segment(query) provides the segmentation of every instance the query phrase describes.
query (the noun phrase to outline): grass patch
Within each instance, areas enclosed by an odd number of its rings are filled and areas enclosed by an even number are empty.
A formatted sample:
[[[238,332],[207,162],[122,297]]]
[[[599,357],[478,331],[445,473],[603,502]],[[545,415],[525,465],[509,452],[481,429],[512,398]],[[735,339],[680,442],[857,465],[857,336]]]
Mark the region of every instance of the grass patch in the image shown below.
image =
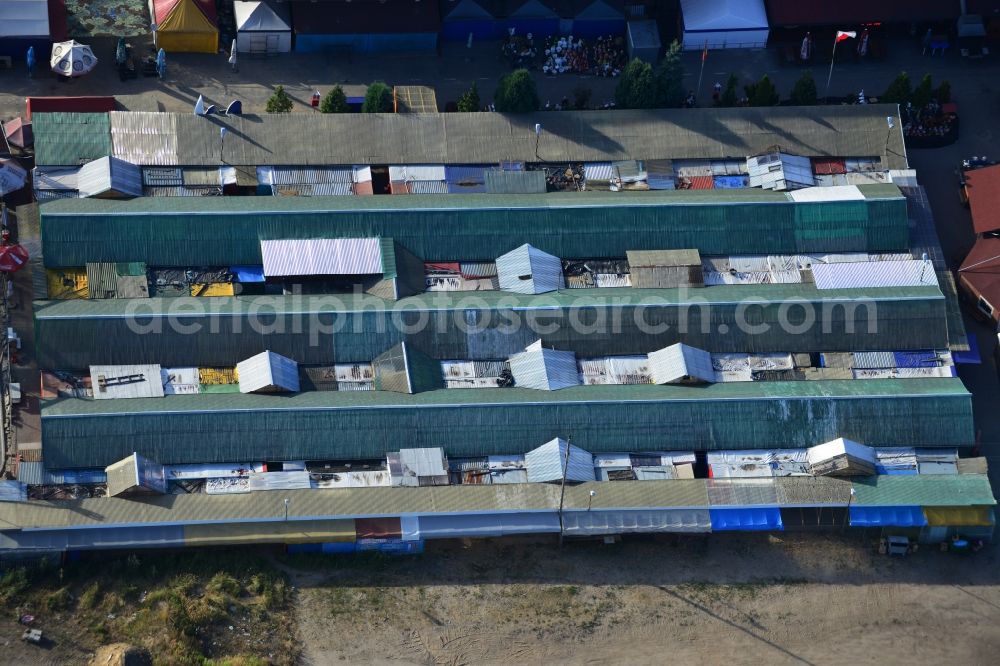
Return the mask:
[[[13,616],[19,608],[47,623],[59,614],[58,629],[52,630],[54,640],[72,640],[86,651],[104,644],[122,642],[146,648],[158,664],[230,666],[289,665],[296,663],[299,653],[292,610],[293,590],[283,574],[267,560],[251,552],[219,550],[164,554],[94,555],[59,569],[46,564],[17,567],[0,574],[0,612]]]

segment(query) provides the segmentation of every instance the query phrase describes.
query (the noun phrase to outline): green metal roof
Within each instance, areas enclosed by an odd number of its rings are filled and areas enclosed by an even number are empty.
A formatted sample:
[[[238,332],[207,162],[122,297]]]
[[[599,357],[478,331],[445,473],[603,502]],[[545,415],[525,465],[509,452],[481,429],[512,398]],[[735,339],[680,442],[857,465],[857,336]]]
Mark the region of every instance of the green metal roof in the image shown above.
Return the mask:
[[[614,289],[570,290],[535,296],[499,292],[427,293],[393,303],[367,295],[218,297],[198,299],[74,300],[35,302],[35,339],[38,364],[47,369],[83,369],[91,364],[156,363],[166,366],[232,365],[267,348],[303,363],[367,362],[404,339],[434,358],[484,360],[506,358],[538,339],[550,346],[586,356],[645,354],[678,341],[714,352],[815,352],[946,348],[948,342],[943,297],[935,287],[821,290],[805,283],[751,286],[719,286],[693,290],[665,289]],[[809,325],[803,304],[810,303],[815,320]]]
[[[105,113],[60,113],[34,113],[32,119],[35,141],[34,145],[36,166],[74,166],[112,154],[109,116]]]
[[[48,202],[41,207],[44,262],[47,267],[73,267],[96,261],[144,261],[151,266],[260,264],[262,239],[389,236],[426,261],[491,260],[525,242],[560,257],[623,257],[628,250],[698,249],[704,254],[792,254],[804,252],[894,252],[908,247],[906,204],[902,195],[856,201],[794,202],[784,193],[745,189],[731,190],[613,193],[609,192],[559,193],[539,195],[429,195],[354,197],[146,197],[129,201],[81,200]]]
[[[526,452],[555,437],[572,437],[574,444],[592,452],[617,451],[782,448],[807,446],[842,436],[877,446],[972,446],[971,398],[959,379],[888,380],[725,383],[708,386],[585,386],[550,392],[525,389],[445,389],[409,395],[385,392],[316,392],[285,396],[214,394],[146,399],[110,400],[60,399],[42,406],[43,456],[49,469],[105,466],[135,452],[165,464],[256,460],[359,459],[379,457],[402,446],[442,446],[452,457]],[[211,433],[211,445],[206,445],[204,433]]]
[[[996,504],[987,475],[961,474],[959,475],[928,475],[906,476],[883,475],[853,480],[854,495],[853,504],[861,506],[869,505],[888,506],[988,506]]]

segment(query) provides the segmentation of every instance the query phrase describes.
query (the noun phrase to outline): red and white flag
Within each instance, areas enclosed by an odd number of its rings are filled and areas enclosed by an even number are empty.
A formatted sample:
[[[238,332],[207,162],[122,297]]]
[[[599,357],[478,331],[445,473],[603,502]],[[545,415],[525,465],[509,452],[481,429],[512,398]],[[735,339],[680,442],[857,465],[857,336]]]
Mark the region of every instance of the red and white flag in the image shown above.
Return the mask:
[[[856,31],[837,31],[836,36],[836,42],[840,42],[845,40],[849,38],[855,38],[857,35]]]

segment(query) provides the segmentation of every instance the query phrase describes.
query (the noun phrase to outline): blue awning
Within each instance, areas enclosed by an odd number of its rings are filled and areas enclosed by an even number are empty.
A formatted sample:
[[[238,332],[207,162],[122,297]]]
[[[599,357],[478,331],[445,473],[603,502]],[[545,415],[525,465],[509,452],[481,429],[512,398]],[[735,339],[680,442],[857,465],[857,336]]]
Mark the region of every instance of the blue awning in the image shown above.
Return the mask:
[[[955,364],[961,363],[966,364],[978,364],[982,363],[976,335],[972,334],[967,336],[968,343],[970,348],[969,351],[952,351],[952,358]]]
[[[764,508],[742,508],[710,509],[710,516],[713,531],[756,531],[783,530],[783,525],[779,507],[766,507]]]
[[[229,271],[233,273],[237,281],[241,283],[265,282],[265,278],[263,270],[263,266],[232,266]]]
[[[917,506],[850,506],[850,523],[852,527],[918,527],[927,525],[926,518],[921,507]]]

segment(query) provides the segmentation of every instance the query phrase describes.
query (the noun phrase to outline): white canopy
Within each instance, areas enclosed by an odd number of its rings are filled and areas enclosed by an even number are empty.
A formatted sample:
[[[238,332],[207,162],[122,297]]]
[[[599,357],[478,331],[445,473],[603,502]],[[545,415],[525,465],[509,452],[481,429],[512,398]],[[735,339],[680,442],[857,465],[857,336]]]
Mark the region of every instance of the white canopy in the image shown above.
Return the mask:
[[[681,0],[684,29],[683,47],[687,50],[700,50],[706,46],[711,49],[726,48],[761,48],[766,46],[769,29],[766,12],[763,0]]]
[[[272,4],[262,1],[238,1],[234,2],[234,11],[237,28],[236,50],[241,53],[268,54],[291,52],[291,21],[288,3]]]
[[[73,77],[83,76],[95,68],[98,60],[94,55],[90,46],[78,43],[74,40],[53,44],[50,64],[53,71],[64,76]]]
[[[48,0],[0,0],[0,38],[35,37],[49,37],[50,33],[48,13]]]
[[[288,10],[288,5],[284,3],[273,6],[266,2],[260,1],[243,1],[237,0],[234,4],[234,11],[237,31],[291,31],[291,23]]]

